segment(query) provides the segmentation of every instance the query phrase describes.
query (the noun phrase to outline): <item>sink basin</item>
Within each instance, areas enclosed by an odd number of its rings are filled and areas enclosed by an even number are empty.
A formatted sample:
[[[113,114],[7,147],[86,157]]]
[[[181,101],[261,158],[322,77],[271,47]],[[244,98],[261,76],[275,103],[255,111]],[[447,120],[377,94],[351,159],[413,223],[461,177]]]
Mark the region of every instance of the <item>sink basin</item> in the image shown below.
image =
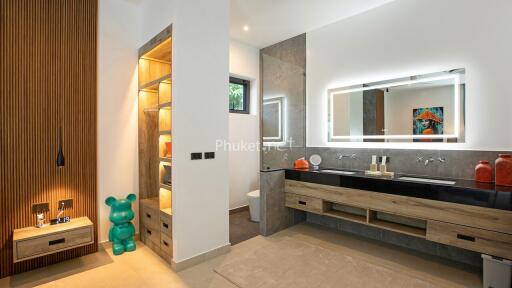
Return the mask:
[[[403,176],[405,177],[400,177],[397,179],[402,180],[413,181],[417,182],[430,183],[438,184],[453,185],[457,182],[448,180],[431,179],[427,178],[411,177],[407,177]]]
[[[357,172],[350,171],[334,170],[327,169],[325,170],[321,170],[318,172],[330,173],[335,174],[348,175],[352,175],[356,173]]]

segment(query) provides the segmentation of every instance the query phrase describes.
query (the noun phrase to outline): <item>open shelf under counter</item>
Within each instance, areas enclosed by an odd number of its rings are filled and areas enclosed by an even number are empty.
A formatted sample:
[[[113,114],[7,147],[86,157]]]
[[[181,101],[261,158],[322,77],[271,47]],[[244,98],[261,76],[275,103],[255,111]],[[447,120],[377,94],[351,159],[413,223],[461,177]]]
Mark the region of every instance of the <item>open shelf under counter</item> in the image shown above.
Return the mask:
[[[171,77],[171,73],[170,73],[151,81],[143,84],[139,86],[139,90],[145,90],[154,91],[158,91],[160,83],[166,81],[170,81]]]

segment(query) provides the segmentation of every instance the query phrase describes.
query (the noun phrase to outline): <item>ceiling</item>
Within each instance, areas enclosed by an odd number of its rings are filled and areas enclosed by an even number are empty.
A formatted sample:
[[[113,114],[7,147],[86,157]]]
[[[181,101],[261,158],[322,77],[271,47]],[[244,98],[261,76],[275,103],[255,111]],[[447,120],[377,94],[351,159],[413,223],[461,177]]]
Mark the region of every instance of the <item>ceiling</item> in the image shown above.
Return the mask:
[[[230,37],[259,48],[262,48],[340,20],[363,12],[392,1],[394,0],[231,0],[231,14]],[[244,26],[248,26],[248,31],[244,31]]]

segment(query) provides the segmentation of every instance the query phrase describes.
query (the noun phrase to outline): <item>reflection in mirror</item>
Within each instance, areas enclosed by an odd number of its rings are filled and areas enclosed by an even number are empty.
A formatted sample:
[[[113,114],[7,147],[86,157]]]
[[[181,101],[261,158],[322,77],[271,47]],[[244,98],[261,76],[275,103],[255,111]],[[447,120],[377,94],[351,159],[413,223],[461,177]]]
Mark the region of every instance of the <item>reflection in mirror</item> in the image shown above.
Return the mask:
[[[349,141],[354,142],[464,142],[464,98],[465,84],[464,69],[458,69],[449,71],[372,83],[339,88],[329,90],[329,142]]]
[[[279,143],[284,142],[284,136],[285,134],[283,130],[285,126],[283,122],[284,108],[284,104],[283,97],[276,97],[276,98],[263,99],[262,119],[263,123],[262,131],[263,135],[263,141],[268,142]]]

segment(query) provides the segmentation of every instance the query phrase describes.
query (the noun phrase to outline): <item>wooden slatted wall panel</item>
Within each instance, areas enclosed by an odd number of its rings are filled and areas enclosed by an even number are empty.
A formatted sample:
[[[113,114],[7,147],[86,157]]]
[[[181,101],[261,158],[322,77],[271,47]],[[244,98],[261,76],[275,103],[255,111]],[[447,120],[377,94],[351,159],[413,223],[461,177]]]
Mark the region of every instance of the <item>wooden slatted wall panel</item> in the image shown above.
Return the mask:
[[[96,101],[96,68],[97,0],[0,0],[0,120],[1,144],[0,179],[0,277],[21,272],[97,251],[97,244],[70,250],[16,264],[12,264],[12,229],[35,225],[35,216],[31,211],[31,203],[49,202],[51,211],[45,215],[47,220],[57,215],[57,200],[70,198],[74,199],[74,207],[66,212],[71,217],[88,216],[95,225],[95,239],[97,243],[97,228]],[[59,169],[55,165],[58,143],[58,130],[62,122],[64,152],[66,163],[65,168]]]

